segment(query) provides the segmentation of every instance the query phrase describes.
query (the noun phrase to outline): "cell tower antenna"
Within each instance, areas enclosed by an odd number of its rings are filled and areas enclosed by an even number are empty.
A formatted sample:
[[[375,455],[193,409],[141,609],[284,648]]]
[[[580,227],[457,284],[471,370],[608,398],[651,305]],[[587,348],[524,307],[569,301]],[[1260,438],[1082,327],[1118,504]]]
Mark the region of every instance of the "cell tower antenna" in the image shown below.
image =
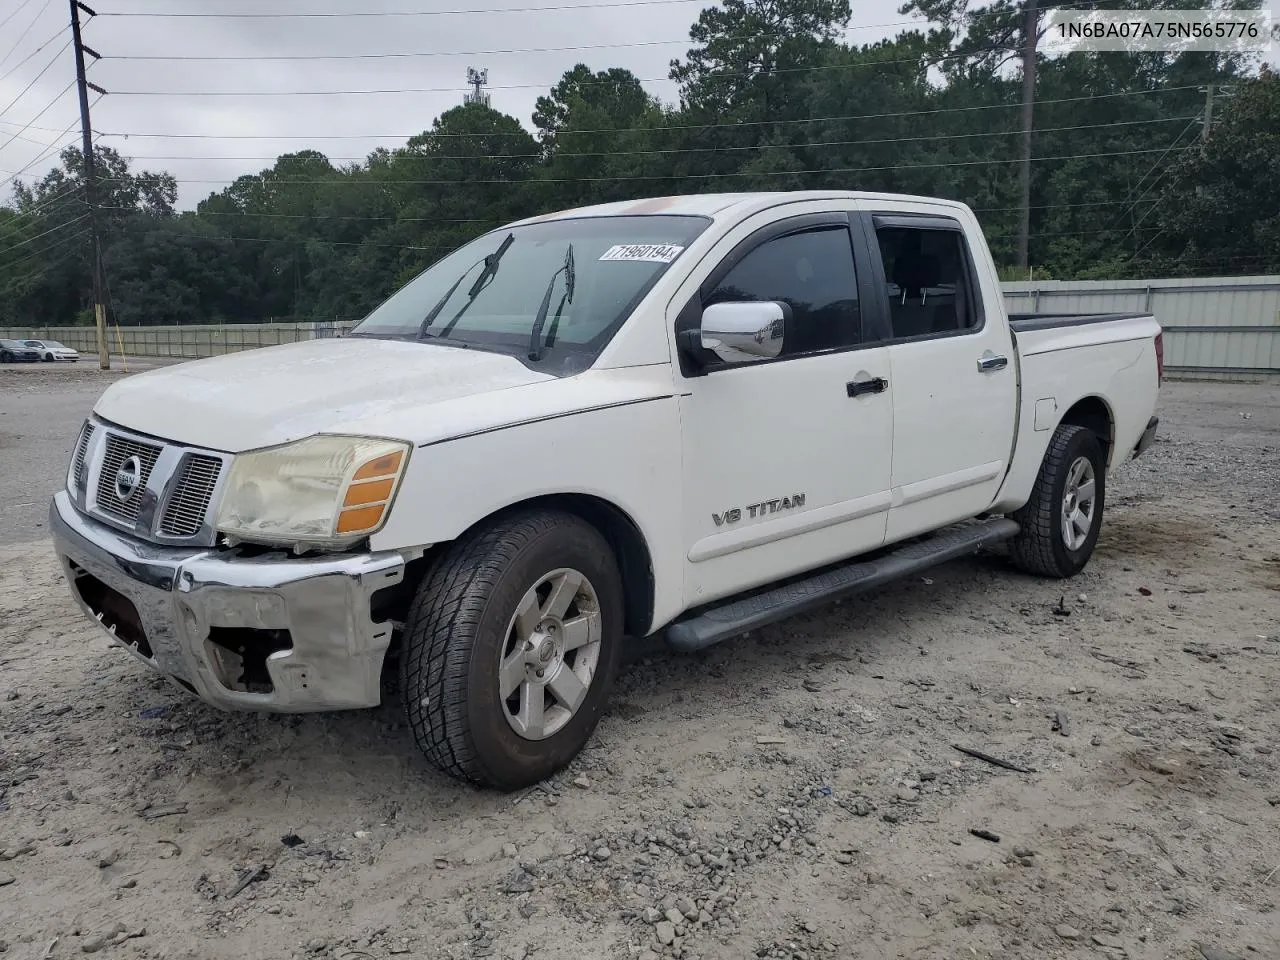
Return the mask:
[[[464,95],[464,103],[469,104],[475,104],[485,106],[490,106],[490,93],[482,88],[488,83],[488,70],[469,67],[467,71],[467,83],[473,88],[471,92]]]

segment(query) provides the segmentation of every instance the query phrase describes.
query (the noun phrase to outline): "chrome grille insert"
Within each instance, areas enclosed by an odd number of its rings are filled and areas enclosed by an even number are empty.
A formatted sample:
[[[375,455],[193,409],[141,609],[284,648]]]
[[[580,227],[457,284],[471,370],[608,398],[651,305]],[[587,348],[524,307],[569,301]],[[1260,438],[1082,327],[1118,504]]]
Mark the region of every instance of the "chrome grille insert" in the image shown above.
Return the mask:
[[[148,481],[162,448],[156,445],[141,442],[107,431],[100,464],[96,496],[96,505],[98,510],[124,522],[132,523],[137,520]],[[123,464],[132,457],[137,457],[140,467],[139,474],[128,497],[122,500],[117,493],[117,477]]]
[[[191,537],[200,531],[222,468],[222,460],[213,457],[189,453],[184,456],[172,491],[165,505],[159,527],[160,532],[166,536]]]
[[[85,485],[85,454],[94,431],[94,424],[90,421],[86,421],[83,427],[75,448],[73,463],[73,473],[76,486],[82,489]]]

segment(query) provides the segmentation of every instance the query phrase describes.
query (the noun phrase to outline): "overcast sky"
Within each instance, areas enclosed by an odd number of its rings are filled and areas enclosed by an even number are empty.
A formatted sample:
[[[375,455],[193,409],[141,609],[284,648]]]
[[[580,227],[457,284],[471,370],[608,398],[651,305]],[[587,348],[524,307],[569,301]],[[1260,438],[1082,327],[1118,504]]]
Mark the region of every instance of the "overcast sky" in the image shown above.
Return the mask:
[[[528,128],[535,99],[578,61],[596,70],[622,65],[646,81],[645,89],[669,102],[676,100],[675,85],[665,80],[670,59],[685,55],[689,27],[708,0],[374,0],[86,0],[99,14],[84,26],[84,42],[104,57],[90,68],[89,78],[110,92],[93,106],[93,126],[106,135],[100,141],[135,159],[134,169],[166,169],[179,179],[179,205],[186,209],[241,174],[261,170],[282,152],[314,147],[334,159],[363,159],[374,147],[399,145],[463,99],[468,66],[488,68],[492,106],[516,117]],[[28,181],[48,171],[58,145],[80,142],[71,47],[67,0],[0,0],[0,182],[19,172]],[[849,42],[872,42],[903,29],[897,0],[855,0]],[[291,18],[171,17],[130,14],[346,13],[419,10],[439,15]],[[299,94],[308,91],[398,90],[407,88],[439,92],[308,95],[208,96],[218,91]],[[198,57],[313,57],[412,53],[396,58],[211,61]],[[572,9],[519,11],[508,8],[572,5]],[[0,185],[0,199],[9,200],[12,184]],[[180,134],[212,135],[210,139],[183,139]]]
[[[669,102],[676,100],[676,86],[665,79],[671,57],[682,57],[689,46],[688,29],[708,0],[661,0],[633,6],[602,6],[586,0],[260,0],[87,0],[99,15],[84,26],[84,42],[104,57],[89,71],[89,78],[110,92],[92,108],[93,126],[108,135],[101,141],[136,159],[135,169],[166,169],[179,178],[179,203],[185,209],[224,185],[194,180],[226,181],[267,166],[280,152],[315,147],[330,157],[362,159],[377,146],[395,146],[428,127],[437,115],[462,101],[468,67],[488,68],[492,105],[530,127],[534,101],[578,61],[598,70],[622,65],[646,81],[645,89]],[[53,65],[0,118],[0,181],[41,157],[51,142],[78,143],[78,109],[74,87],[60,94],[74,77],[72,50],[57,51],[69,38],[67,0],[0,0],[0,21],[18,11],[0,30],[0,108],[9,103],[49,64]],[[503,7],[500,13],[269,19],[143,17],[123,13],[349,12],[479,10]],[[856,7],[854,24],[898,24],[897,0],[867,0]],[[183,96],[197,92],[273,92],[391,90],[408,88],[440,92],[286,96]],[[148,60],[144,57],[309,57],[366,54],[414,54],[386,59],[209,61],[196,59]],[[867,43],[898,31],[893,25],[851,30],[849,39]],[[142,134],[205,134],[216,139],[151,138]],[[41,159],[21,176],[43,174],[53,163]],[[570,6],[574,8],[520,13],[512,7]],[[53,103],[19,139],[9,140],[49,104]],[[57,39],[19,67],[20,62],[57,34]],[[5,184],[0,193],[7,200],[12,186]],[[234,139],[263,134],[274,139]]]

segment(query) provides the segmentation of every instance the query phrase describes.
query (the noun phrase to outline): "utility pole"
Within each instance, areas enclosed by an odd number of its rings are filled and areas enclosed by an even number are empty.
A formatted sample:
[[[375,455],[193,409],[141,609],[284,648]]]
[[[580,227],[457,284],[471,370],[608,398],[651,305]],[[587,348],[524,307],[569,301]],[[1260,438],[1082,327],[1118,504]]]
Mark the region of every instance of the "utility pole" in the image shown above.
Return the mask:
[[[1038,38],[1038,18],[1036,0],[1025,0],[1022,33],[1022,73],[1020,191],[1020,221],[1018,235],[1017,266],[1027,268],[1029,264],[1032,134],[1033,129],[1036,70],[1036,50]]]
[[[92,132],[87,93],[90,88],[101,94],[107,93],[104,89],[86,80],[85,52],[97,59],[101,58],[95,51],[84,46],[81,35],[80,10],[93,17],[96,12],[78,0],[69,0],[83,141],[85,197],[89,215],[92,258],[94,309],[100,368],[105,370],[110,368],[109,348],[106,327],[104,295],[104,279],[96,201],[96,175],[92,141]]]
[[[1206,97],[1201,137],[1202,141],[1207,141],[1210,135],[1214,102],[1214,83],[1208,83],[1206,87]]]

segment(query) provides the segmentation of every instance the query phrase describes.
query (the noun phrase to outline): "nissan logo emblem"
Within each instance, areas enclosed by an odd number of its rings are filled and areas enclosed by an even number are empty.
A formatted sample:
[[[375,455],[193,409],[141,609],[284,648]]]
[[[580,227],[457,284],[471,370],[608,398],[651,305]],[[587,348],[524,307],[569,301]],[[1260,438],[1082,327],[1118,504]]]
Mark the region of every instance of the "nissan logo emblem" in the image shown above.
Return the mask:
[[[132,456],[125,460],[116,473],[114,485],[114,492],[118,499],[123,502],[128,500],[138,487],[141,477],[141,462],[137,456]]]

